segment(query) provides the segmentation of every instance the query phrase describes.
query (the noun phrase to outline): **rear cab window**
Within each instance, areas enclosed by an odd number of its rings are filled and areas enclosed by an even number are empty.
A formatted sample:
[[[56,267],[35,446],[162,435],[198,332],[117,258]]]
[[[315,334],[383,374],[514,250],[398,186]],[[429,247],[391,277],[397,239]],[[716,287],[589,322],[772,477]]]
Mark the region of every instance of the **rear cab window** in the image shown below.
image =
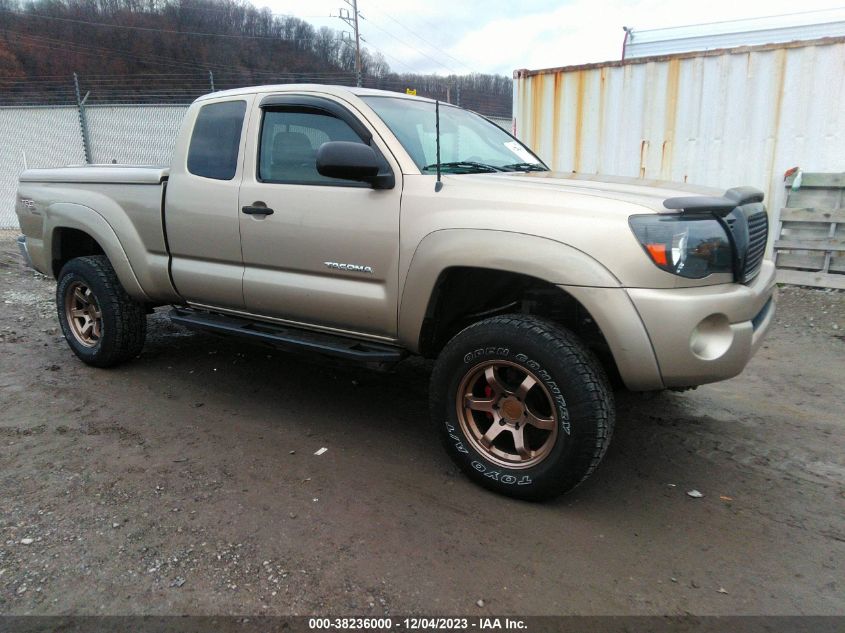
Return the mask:
[[[188,171],[194,175],[217,180],[232,180],[237,170],[241,135],[246,111],[246,101],[238,100],[207,104],[201,107],[195,122],[188,151],[187,162]]]

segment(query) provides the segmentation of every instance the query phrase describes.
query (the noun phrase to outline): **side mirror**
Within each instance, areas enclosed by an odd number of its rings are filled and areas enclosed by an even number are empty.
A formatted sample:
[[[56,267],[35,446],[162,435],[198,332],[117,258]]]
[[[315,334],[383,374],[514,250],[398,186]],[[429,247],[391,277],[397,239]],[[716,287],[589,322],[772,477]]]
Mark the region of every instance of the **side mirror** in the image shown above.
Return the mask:
[[[339,178],[371,183],[375,188],[391,188],[393,184],[393,176],[379,176],[380,164],[375,152],[371,147],[362,143],[339,141],[331,141],[322,144],[317,151],[316,158],[316,167],[319,174],[328,177]]]

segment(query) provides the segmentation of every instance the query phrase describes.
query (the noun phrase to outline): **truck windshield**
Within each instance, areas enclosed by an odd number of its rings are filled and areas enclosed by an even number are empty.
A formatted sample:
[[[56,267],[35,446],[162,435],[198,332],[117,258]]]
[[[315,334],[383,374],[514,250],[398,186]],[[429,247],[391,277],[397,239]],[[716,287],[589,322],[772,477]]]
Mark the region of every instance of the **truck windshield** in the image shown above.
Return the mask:
[[[441,171],[445,173],[469,173],[511,171],[547,171],[548,169],[531,151],[500,128],[477,114],[448,104],[440,103],[440,159]],[[436,134],[434,102],[403,98],[375,96],[363,96],[363,100],[374,110],[390,129],[423,173],[434,173],[436,169]]]

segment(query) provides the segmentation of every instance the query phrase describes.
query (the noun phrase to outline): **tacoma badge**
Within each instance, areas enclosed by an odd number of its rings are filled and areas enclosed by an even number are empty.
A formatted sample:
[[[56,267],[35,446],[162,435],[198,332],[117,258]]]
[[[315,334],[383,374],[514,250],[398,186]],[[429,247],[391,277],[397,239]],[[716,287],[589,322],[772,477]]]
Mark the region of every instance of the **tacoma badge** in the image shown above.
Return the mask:
[[[327,261],[323,263],[328,267],[332,269],[354,272],[360,272],[373,274],[373,268],[370,266],[332,262]]]

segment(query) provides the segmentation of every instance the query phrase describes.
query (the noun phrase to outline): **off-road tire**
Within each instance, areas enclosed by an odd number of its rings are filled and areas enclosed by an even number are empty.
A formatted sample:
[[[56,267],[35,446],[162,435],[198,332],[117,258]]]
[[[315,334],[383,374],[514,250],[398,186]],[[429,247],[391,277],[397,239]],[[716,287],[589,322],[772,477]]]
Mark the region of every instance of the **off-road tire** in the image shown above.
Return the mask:
[[[146,334],[146,311],[143,305],[132,299],[122,287],[112,266],[106,256],[98,255],[74,258],[66,263],[59,274],[56,293],[57,308],[59,321],[66,340],[73,351],[83,362],[96,367],[110,367],[138,356],[143,348]],[[79,288],[90,289],[100,314],[100,335],[88,345],[83,344],[74,333],[76,326],[70,324],[66,305],[68,294]]]
[[[605,453],[611,438],[615,417],[614,399],[606,374],[594,354],[572,333],[548,321],[525,315],[505,315],[487,319],[471,325],[456,335],[443,349],[437,361],[431,378],[430,411],[445,447],[451,458],[470,479],[491,490],[514,497],[533,500],[549,499],[569,491],[582,482],[595,470]],[[496,462],[498,457],[489,453],[481,441],[470,438],[469,422],[461,422],[460,416],[472,413],[466,407],[466,382],[479,367],[499,367],[515,376],[530,375],[536,378],[533,389],[542,386],[540,396],[547,396],[549,414],[544,422],[549,425],[548,437],[555,437],[544,445],[546,452],[539,463],[533,463],[526,457],[526,465],[513,468]],[[529,416],[527,404],[523,415]],[[493,414],[483,413],[491,419]]]

